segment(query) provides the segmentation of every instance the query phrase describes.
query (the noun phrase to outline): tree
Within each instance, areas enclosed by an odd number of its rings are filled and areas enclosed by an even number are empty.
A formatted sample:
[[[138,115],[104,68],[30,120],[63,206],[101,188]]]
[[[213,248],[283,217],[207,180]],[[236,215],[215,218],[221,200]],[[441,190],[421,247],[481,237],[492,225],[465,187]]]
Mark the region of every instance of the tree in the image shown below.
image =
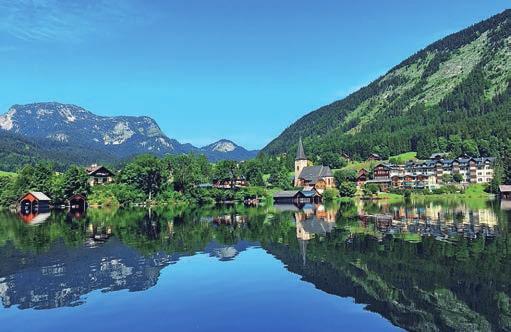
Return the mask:
[[[379,189],[377,185],[375,184],[366,184],[364,187],[364,194],[368,196],[376,194],[379,192]]]
[[[461,183],[463,181],[463,177],[460,173],[456,173],[452,176],[452,180],[457,183]]]
[[[291,181],[287,171],[285,170],[277,170],[273,172],[272,172],[269,177],[268,182],[274,187],[285,189],[287,189],[291,188]]]
[[[342,183],[345,182],[354,182],[356,181],[357,173],[355,170],[351,169],[342,169],[334,172],[334,178],[338,186]]]
[[[458,135],[450,135],[449,138],[448,142],[449,150],[453,156],[458,156],[462,154],[462,145],[463,143],[461,137]]]
[[[324,153],[320,154],[320,160],[322,165],[328,166],[333,169],[343,168],[346,164],[346,160],[342,158],[340,154],[333,152],[329,151]]]
[[[452,182],[453,180],[453,176],[450,174],[443,174],[441,177],[442,182],[447,184]]]
[[[265,184],[263,177],[262,165],[260,161],[256,159],[250,160],[241,164],[240,169],[241,174],[244,175],[248,182],[253,186],[264,186]]]
[[[165,172],[169,182],[173,183],[174,190],[183,193],[191,193],[197,185],[210,181],[212,172],[212,167],[205,156],[201,155],[187,154],[189,155],[168,156],[164,158],[163,163]]]
[[[356,189],[356,184],[351,182],[343,182],[339,187],[339,193],[341,197],[351,197],[355,196],[357,188]]]
[[[90,191],[90,186],[88,180],[88,176],[85,170],[81,167],[74,165],[69,167],[66,171],[63,176],[63,180],[64,184],[63,190],[66,197],[72,196],[74,194],[88,195]]]
[[[215,165],[213,175],[214,179],[221,180],[227,180],[227,179],[231,180],[231,185],[233,185],[233,180],[240,176],[240,170],[238,162],[231,160],[224,160],[219,162]]]
[[[164,176],[163,177],[164,169],[162,163],[156,156],[150,155],[141,155],[136,158],[125,166],[120,175],[120,181],[123,183],[134,186],[146,194],[150,201],[154,195],[158,194],[163,182]]]
[[[30,165],[25,165],[19,172],[14,185],[17,198],[28,191],[39,191],[44,193],[50,195],[52,191],[52,178],[54,174],[53,165],[49,163],[45,162],[37,162],[34,166]]]
[[[462,144],[462,152],[465,153],[470,156],[477,157],[479,156],[479,151],[476,142],[472,139],[466,139],[468,140],[464,140]]]
[[[323,194],[323,199],[326,201],[332,201],[340,196],[340,194],[339,190],[334,188],[329,188],[331,189],[326,189]]]

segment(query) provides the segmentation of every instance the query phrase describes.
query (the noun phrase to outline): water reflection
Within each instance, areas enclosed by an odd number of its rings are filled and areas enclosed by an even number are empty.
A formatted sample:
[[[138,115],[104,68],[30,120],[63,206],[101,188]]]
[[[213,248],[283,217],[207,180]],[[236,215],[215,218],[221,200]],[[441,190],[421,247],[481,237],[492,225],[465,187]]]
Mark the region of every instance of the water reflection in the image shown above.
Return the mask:
[[[358,202],[358,211],[361,227],[372,228],[377,232],[380,240],[384,234],[403,235],[433,236],[440,240],[446,240],[459,235],[473,239],[479,236],[488,237],[497,236],[499,219],[495,210],[497,203],[489,202],[475,206],[471,206],[466,201],[451,205],[433,202],[410,204],[398,204],[376,203]]]
[[[506,330],[511,328],[511,284],[509,277],[511,266],[507,248],[511,242],[507,232],[508,212],[501,209],[500,202],[392,204],[360,202],[337,206],[311,205],[248,208],[238,207],[174,211],[137,209],[112,211],[91,209],[80,215],[53,213],[36,227],[27,227],[16,215],[0,214],[0,299],[6,311],[15,305],[19,308],[48,309],[81,305],[87,301],[87,295],[96,289],[106,293],[121,290],[144,291],[157,285],[163,270],[172,271],[172,265],[180,263],[184,257],[205,254],[227,267],[249,248],[262,248],[282,262],[284,267],[328,294],[354,298],[357,303],[365,303],[368,311],[377,312],[396,325],[411,330]],[[263,281],[254,277],[254,285]]]

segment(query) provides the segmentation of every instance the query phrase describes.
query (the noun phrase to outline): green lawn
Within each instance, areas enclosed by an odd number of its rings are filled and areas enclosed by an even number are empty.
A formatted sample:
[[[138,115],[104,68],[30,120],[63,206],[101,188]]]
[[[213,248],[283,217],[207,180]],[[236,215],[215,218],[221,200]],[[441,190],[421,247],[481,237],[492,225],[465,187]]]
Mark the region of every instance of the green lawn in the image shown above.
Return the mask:
[[[388,159],[394,161],[398,164],[403,164],[410,160],[416,159],[417,153],[415,152],[408,152],[393,156],[392,156]]]
[[[0,177],[9,176],[15,176],[18,174],[11,172],[0,171]]]
[[[360,162],[356,161],[351,161],[348,165],[343,168],[346,169],[350,169],[358,171],[362,169],[370,170],[375,166],[381,162],[379,161],[364,161]],[[391,159],[398,164],[403,164],[410,160],[416,159],[417,152],[407,152],[398,155],[392,156],[388,160],[380,161],[383,162],[388,163]]]

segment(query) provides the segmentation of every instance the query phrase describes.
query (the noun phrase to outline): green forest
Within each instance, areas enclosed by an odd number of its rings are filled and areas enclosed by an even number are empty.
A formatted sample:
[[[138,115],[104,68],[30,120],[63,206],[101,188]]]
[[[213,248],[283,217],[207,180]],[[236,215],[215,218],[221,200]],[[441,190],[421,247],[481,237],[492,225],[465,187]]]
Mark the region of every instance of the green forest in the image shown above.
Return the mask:
[[[355,160],[364,160],[370,153],[379,153],[383,158],[415,150],[418,158],[426,158],[433,152],[447,152],[457,156],[464,153],[474,156],[493,156],[499,159],[504,169],[505,181],[511,183],[511,142],[510,138],[511,118],[511,9],[500,14],[436,42],[412,56],[369,85],[343,99],[321,108],[301,118],[262,150],[269,154],[292,153],[296,148],[299,137],[303,138],[305,148],[314,159],[319,160],[332,154],[345,153]]]

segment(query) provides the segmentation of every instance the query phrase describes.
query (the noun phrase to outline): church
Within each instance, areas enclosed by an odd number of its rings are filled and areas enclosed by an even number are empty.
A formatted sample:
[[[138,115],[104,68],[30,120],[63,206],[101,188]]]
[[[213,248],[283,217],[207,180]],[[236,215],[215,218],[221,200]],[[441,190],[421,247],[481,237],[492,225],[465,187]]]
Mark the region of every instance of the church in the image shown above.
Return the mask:
[[[294,187],[311,187],[321,194],[326,189],[335,187],[335,182],[332,171],[329,166],[317,165],[319,166],[308,166],[309,162],[305,154],[301,138],[300,137],[295,162],[295,166]]]

